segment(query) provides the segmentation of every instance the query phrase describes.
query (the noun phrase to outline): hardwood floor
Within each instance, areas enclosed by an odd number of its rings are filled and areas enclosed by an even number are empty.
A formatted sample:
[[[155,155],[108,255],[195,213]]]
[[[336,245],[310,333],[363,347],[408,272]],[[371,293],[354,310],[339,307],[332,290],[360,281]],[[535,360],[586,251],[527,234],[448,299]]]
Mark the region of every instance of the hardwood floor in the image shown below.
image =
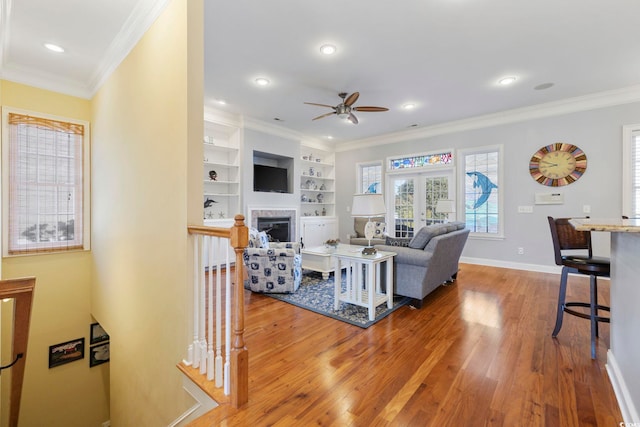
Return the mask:
[[[604,367],[609,340],[609,325],[601,324],[596,360],[590,359],[589,321],[568,315],[557,339],[551,337],[555,316],[559,275],[547,274],[463,264],[455,284],[440,288],[429,296],[421,310],[403,307],[368,329],[363,329],[257,294],[246,293],[246,342],[250,359],[248,404],[237,410],[223,404],[189,426],[466,426],[618,426],[622,418]],[[568,299],[588,299],[588,278],[570,277]],[[609,282],[603,280],[599,288],[602,302],[609,302]]]

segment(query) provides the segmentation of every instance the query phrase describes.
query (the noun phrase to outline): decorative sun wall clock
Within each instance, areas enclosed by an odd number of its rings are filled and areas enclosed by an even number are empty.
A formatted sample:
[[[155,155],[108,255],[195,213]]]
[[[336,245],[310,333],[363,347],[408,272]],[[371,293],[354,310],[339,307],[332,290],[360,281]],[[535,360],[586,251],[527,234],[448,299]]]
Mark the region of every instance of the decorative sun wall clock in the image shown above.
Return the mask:
[[[529,164],[529,170],[532,178],[542,185],[554,187],[563,186],[570,184],[579,179],[585,173],[587,166],[587,158],[585,153],[577,146],[570,144],[558,142],[540,148],[532,157]]]

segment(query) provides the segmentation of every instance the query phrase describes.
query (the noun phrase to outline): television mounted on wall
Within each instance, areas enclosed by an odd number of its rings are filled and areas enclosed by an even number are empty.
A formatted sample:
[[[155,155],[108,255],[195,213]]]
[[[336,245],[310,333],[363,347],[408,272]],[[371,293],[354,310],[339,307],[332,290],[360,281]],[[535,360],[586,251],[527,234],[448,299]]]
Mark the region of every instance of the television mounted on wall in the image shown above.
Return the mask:
[[[254,191],[259,192],[266,192],[289,193],[288,186],[288,172],[286,168],[256,164],[254,164]]]

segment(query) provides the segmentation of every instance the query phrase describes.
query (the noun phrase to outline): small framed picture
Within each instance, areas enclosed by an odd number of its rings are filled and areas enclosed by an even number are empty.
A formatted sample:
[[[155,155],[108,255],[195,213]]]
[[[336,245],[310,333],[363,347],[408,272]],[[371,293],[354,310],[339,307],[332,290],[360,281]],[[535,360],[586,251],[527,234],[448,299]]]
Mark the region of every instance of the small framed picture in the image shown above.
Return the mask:
[[[94,323],[90,325],[90,345],[97,344],[109,340],[109,336],[99,323]]]
[[[90,367],[92,367],[108,362],[110,358],[110,343],[105,343],[103,344],[97,345],[90,347]]]
[[[85,337],[54,345],[49,347],[49,368],[55,367],[84,358],[85,354]]]

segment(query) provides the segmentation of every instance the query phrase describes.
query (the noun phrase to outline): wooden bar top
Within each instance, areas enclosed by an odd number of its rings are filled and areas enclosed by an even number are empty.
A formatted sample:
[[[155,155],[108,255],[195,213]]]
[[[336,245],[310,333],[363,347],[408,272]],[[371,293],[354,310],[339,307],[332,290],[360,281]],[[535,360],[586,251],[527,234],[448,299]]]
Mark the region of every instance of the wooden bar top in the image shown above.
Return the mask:
[[[569,220],[570,224],[574,226],[577,231],[600,231],[609,232],[640,233],[640,219],[636,218],[632,219],[612,218],[604,218],[600,219],[596,218],[578,218]]]

